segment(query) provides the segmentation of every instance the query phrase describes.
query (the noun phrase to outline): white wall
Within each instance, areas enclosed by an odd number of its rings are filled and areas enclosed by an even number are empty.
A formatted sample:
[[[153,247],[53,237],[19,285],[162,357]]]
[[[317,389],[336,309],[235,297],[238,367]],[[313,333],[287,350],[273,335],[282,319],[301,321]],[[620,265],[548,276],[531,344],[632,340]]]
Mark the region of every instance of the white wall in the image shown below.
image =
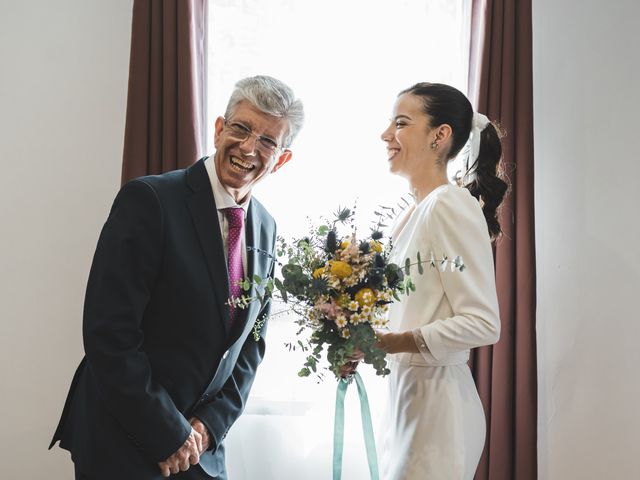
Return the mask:
[[[89,266],[97,237],[119,185],[126,103],[132,0],[101,1],[97,0],[32,0],[27,2],[4,0],[0,6],[0,411],[3,416],[0,429],[0,477],[7,479],[72,479],[72,465],[65,450],[46,451],[59,416],[73,372],[82,355],[80,332],[82,304]]]
[[[640,3],[635,0],[564,0],[533,0],[536,223],[538,290],[539,416],[539,478],[551,480],[584,479],[640,479],[640,315],[637,304],[640,299],[640,195],[638,185],[640,177],[640,156],[637,149],[640,138],[640,32],[637,23],[640,18]]]

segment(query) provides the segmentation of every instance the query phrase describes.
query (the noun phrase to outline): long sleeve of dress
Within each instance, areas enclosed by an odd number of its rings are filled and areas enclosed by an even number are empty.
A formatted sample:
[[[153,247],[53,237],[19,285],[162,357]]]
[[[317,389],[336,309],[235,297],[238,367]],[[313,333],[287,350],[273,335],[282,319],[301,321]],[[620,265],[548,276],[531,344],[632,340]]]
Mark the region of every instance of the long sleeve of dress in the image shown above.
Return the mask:
[[[492,250],[485,220],[478,202],[468,194],[464,197],[458,196],[442,195],[437,200],[426,224],[427,233],[436,258],[446,254],[450,259],[461,255],[466,267],[462,272],[447,270],[438,272],[446,298],[450,304],[453,315],[447,318],[439,318],[419,328],[428,348],[428,353],[438,360],[453,353],[484,345],[495,343],[499,338],[500,326]]]

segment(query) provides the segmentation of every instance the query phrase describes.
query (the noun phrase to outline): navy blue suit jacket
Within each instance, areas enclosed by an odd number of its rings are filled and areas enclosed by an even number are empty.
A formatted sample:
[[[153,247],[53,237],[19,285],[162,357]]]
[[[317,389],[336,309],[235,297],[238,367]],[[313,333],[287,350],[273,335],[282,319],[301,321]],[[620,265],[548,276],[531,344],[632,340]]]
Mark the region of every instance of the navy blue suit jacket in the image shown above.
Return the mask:
[[[202,159],[187,169],[136,179],[126,184],[118,194],[100,236],[89,276],[84,308],[83,329],[85,355],[75,374],[59,424],[49,448],[59,439],[61,447],[69,450],[77,467],[92,479],[162,479],[156,463],[167,458],[183,444],[190,432],[189,417],[196,416],[206,425],[211,435],[212,445],[200,458],[200,466],[213,477],[224,472],[224,439],[230,427],[242,412],[259,363],[265,352],[264,327],[257,342],[251,333],[256,319],[268,315],[269,305],[250,304],[229,327],[229,286],[222,240],[211,184]],[[246,230],[246,244],[273,253],[276,233],[273,219],[255,198],[249,203]],[[273,276],[274,261],[269,256],[250,250],[248,254],[248,275]]]

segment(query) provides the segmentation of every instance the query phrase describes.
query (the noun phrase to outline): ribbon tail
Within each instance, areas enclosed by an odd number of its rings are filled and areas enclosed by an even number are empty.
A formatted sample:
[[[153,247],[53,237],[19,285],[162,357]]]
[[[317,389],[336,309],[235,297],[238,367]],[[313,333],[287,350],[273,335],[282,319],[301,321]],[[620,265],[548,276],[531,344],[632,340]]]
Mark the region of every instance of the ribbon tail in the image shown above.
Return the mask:
[[[356,372],[355,377],[358,389],[361,409],[361,416],[363,432],[367,454],[369,470],[371,476],[371,480],[379,480],[378,464],[371,416],[367,393],[363,382],[358,372]]]
[[[357,386],[360,403],[362,426],[371,480],[379,480],[379,476],[376,449],[369,404],[365,386],[358,372],[355,372],[355,379]],[[337,386],[334,425],[333,464],[333,480],[341,480],[344,442],[344,402],[346,393],[349,383],[347,380],[340,380]]]
[[[342,462],[344,442],[344,401],[348,383],[346,380],[340,380],[337,387],[335,408],[334,425],[333,458],[333,480],[340,480],[342,472]]]

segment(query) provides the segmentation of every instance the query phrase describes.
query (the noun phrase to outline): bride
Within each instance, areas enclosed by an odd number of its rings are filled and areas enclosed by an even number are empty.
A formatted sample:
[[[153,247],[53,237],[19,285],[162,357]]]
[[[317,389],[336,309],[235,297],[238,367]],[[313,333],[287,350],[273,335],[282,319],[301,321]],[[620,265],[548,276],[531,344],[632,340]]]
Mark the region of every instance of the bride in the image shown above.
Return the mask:
[[[470,348],[496,343],[499,337],[500,327],[491,243],[501,232],[496,213],[508,186],[498,175],[502,151],[498,131],[485,116],[474,112],[468,99],[457,89],[443,84],[420,83],[401,92],[396,100],[390,125],[381,135],[387,146],[390,172],[407,178],[415,196],[415,203],[394,228],[392,260],[401,265],[406,257],[415,258],[418,251],[425,259],[432,251],[437,258],[443,254],[462,257],[466,267],[463,272],[442,272],[437,268],[424,268],[424,274],[411,276],[417,290],[391,306],[389,321],[390,333],[380,333],[378,346],[387,352],[391,373],[389,379],[389,404],[380,444],[382,476],[385,480],[449,479],[458,480],[473,478],[484,446],[486,425],[483,409],[467,362]],[[470,139],[469,171],[462,180],[463,186],[451,185],[447,179],[447,163],[456,156]]]

